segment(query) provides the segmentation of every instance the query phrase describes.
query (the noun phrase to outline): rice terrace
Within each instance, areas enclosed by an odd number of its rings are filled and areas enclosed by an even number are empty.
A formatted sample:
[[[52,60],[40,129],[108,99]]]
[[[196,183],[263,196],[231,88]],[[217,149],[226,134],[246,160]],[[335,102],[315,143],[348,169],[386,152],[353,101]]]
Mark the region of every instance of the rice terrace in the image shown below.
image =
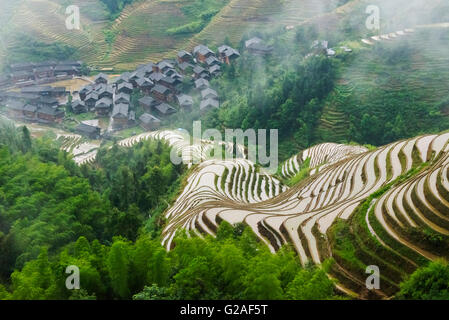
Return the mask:
[[[191,301],[187,305],[173,304],[172,317],[227,314],[265,315],[272,300],[449,300],[449,21],[449,4],[442,0],[62,0],[3,0],[0,6],[0,300],[152,300]],[[236,301],[235,306],[215,305],[220,301]],[[204,299],[213,304],[191,304]],[[245,305],[249,300],[262,303]]]

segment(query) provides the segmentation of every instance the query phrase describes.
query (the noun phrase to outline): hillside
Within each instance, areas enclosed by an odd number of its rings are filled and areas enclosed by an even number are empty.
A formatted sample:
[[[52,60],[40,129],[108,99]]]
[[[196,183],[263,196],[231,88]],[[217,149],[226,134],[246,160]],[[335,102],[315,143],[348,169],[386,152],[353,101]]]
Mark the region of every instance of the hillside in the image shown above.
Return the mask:
[[[28,36],[37,41],[45,43],[57,43],[73,48],[76,52],[75,57],[82,59],[93,67],[114,67],[120,70],[130,69],[138,64],[175,55],[177,50],[190,49],[200,43],[206,43],[212,46],[222,44],[227,37],[235,46],[240,41],[243,34],[250,30],[267,28],[267,21],[271,27],[297,24],[332,7],[333,0],[329,0],[329,7],[325,8],[309,0],[270,1],[266,0],[231,0],[223,1],[209,0],[200,4],[196,0],[156,1],[137,1],[125,7],[117,18],[110,21],[100,0],[76,1],[69,3],[80,7],[81,23],[81,30],[66,30],[65,25],[65,10],[66,2],[61,0],[31,0],[13,1],[7,0],[3,13],[9,17],[7,26],[0,28],[6,49],[2,55],[5,60],[7,51],[21,45],[24,36]],[[176,35],[169,34],[170,29],[183,26],[196,21],[201,13],[207,12],[215,9],[216,14],[201,31]],[[9,63],[13,57],[9,56],[5,63]]]
[[[446,28],[427,28],[423,27],[408,35],[378,42],[371,46],[365,44],[355,58],[350,60],[341,68],[336,87],[329,98],[321,120],[321,141],[354,141],[379,145],[411,135],[441,131],[449,127],[446,105],[440,105],[448,99],[449,73],[449,60],[448,56],[449,40]]]

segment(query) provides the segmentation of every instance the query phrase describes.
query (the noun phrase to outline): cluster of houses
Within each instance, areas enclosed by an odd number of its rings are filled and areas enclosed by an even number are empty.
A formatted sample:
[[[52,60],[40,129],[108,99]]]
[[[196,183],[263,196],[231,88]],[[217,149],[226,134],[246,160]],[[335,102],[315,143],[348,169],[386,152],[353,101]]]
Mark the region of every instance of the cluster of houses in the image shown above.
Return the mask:
[[[30,62],[13,64],[9,66],[10,72],[5,73],[0,75],[0,88],[4,89],[16,86],[17,87],[23,87],[33,85],[40,85],[57,81],[68,79],[72,77],[81,75],[82,61],[46,61],[37,63]]]
[[[8,115],[12,118],[23,120],[34,121],[44,123],[61,123],[65,115],[65,111],[60,105],[59,100],[68,94],[65,87],[38,86],[24,87],[19,91],[0,92],[0,99],[2,104],[6,106]]]
[[[112,82],[106,74],[99,73],[92,82],[73,94],[78,98],[70,103],[74,114],[95,112],[98,117],[111,117],[112,121],[110,128],[114,130],[123,129],[136,124],[136,114],[130,105],[133,92],[140,91],[144,95],[138,102],[144,112],[138,119],[141,126],[148,130],[154,130],[160,127],[162,119],[180,110],[191,111],[194,103],[193,97],[187,94],[193,85],[201,97],[200,110],[203,113],[220,106],[217,92],[210,87],[209,79],[221,75],[222,64],[230,64],[241,55],[237,50],[227,45],[219,46],[217,54],[204,45],[198,45],[190,52],[183,50],[177,53],[177,59],[139,65],[135,71],[123,73]],[[20,90],[0,91],[0,102],[7,107],[8,115],[13,118],[46,123],[62,122],[66,114],[59,101],[69,93],[62,87],[43,86],[42,83],[56,81],[63,77],[71,77],[80,75],[82,62],[78,61],[55,62],[50,61],[39,63],[22,63],[9,66],[11,73],[0,77],[0,90],[2,86],[8,90],[14,86]],[[92,138],[99,138],[101,128],[89,122],[83,122],[76,127],[76,131]],[[265,50],[259,41],[254,50]]]
[[[133,85],[131,83],[123,81],[123,77],[121,77],[115,82],[110,85],[108,77],[106,74],[100,73],[95,78],[92,84],[86,85],[78,92],[79,96],[79,100],[74,100],[71,105],[73,112],[76,114],[84,113],[90,111],[95,112],[98,117],[102,117],[111,115],[113,120],[112,124],[114,129],[121,129],[126,127],[135,123],[135,115],[134,111],[130,110],[131,95],[134,89]]]
[[[98,116],[111,116],[113,121],[112,129],[120,129],[135,123],[135,112],[130,109],[131,95],[136,89],[145,95],[138,101],[144,112],[139,118],[140,125],[148,130],[157,129],[161,123],[161,119],[177,112],[179,110],[172,105],[177,104],[181,110],[191,111],[194,103],[194,99],[183,90],[189,86],[187,80],[192,80],[201,97],[200,111],[205,112],[210,109],[219,107],[219,100],[217,92],[210,88],[209,80],[213,77],[220,75],[222,64],[229,64],[240,56],[238,51],[227,45],[219,46],[217,54],[204,45],[197,45],[191,53],[184,50],[178,52],[176,60],[163,60],[157,63],[140,64],[134,72],[126,72],[120,75],[113,83],[109,83],[107,74],[100,74],[94,79],[94,83],[81,88],[79,95],[80,99],[72,102],[72,108],[75,113],[81,113],[91,111],[95,112]]]

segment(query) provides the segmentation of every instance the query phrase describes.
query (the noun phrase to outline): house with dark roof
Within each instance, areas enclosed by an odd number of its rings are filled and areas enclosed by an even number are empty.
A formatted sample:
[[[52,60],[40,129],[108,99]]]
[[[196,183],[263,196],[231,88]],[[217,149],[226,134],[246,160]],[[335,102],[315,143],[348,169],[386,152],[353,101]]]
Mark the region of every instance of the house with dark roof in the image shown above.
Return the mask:
[[[34,73],[31,71],[16,71],[12,73],[9,75],[14,83],[24,82],[32,80],[34,80]]]
[[[26,103],[36,103],[42,96],[35,94],[28,93],[12,92],[6,92],[2,93],[2,98],[7,101],[10,102],[17,100]]]
[[[119,77],[114,80],[114,84],[116,87],[120,84],[126,82],[130,82],[130,77],[131,73],[127,72],[124,73],[119,76]]]
[[[188,52],[184,50],[180,50],[177,55],[177,59],[179,64],[185,63],[189,63],[193,61],[193,59],[192,55]]]
[[[14,72],[19,71],[32,71],[32,70],[35,66],[35,64],[31,62],[25,62],[21,63],[17,63],[13,64],[10,65],[10,69]]]
[[[56,99],[52,97],[43,96],[45,97],[40,97],[40,98],[37,102],[37,106],[40,107],[46,107],[56,109],[59,105],[59,101]]]
[[[33,63],[34,67],[34,68],[39,67],[54,67],[59,63],[53,60],[48,60],[50,61],[37,62]]]
[[[139,98],[139,103],[142,108],[146,111],[149,112],[158,104],[160,104],[160,102],[150,96],[145,96],[140,99]]]
[[[86,104],[86,105],[90,110],[94,108],[96,104],[96,103],[99,99],[98,94],[97,92],[90,92],[86,97],[84,101]]]
[[[205,63],[206,59],[214,55],[214,52],[204,45],[199,45],[194,48],[193,53],[194,57],[200,62],[203,63]]]
[[[94,86],[91,84],[90,84],[82,87],[79,91],[79,95],[81,100],[84,101],[87,95],[94,90]]]
[[[151,93],[158,99],[162,101],[168,101],[172,98],[171,97],[172,92],[171,91],[168,87],[158,84],[152,88]]]
[[[111,110],[112,104],[112,100],[108,98],[102,98],[95,103],[95,110],[97,115],[100,116],[104,116],[108,115]]]
[[[114,90],[112,85],[107,85],[104,84],[100,85],[97,91],[99,100],[100,99],[105,98],[113,99]]]
[[[159,82],[159,81],[165,77],[165,75],[159,72],[155,72],[153,73],[147,77],[155,83]]]
[[[58,65],[54,67],[54,76],[67,76],[65,75],[74,76],[80,76],[81,74],[80,68],[72,65],[62,64],[63,65]]]
[[[115,96],[114,104],[129,104],[131,98],[129,94],[124,93],[120,93]]]
[[[174,69],[167,69],[167,71],[163,73],[166,74],[164,75],[171,77],[175,74],[177,74],[177,71]]]
[[[192,109],[193,105],[194,102],[192,97],[188,95],[184,94],[181,94],[177,96],[177,100],[180,107],[184,109]]]
[[[66,89],[66,87],[52,87],[52,89],[50,93],[51,96],[56,97],[61,97],[67,95],[69,93]]]
[[[169,62],[165,61],[163,61],[158,64],[159,71],[165,74],[170,70],[172,70],[174,69],[174,65]]]
[[[213,99],[218,99],[218,95],[216,91],[210,88],[207,88],[201,91],[201,93],[202,99],[205,100],[210,98]]]
[[[194,65],[190,63],[186,62],[181,62],[183,63],[178,64],[179,71],[180,69],[184,74],[189,73],[193,71]]]
[[[224,55],[227,50],[231,48],[230,46],[226,45],[220,45],[222,46],[218,47],[218,55],[220,58]]]
[[[37,111],[37,117],[40,122],[48,123],[49,122],[58,122],[58,123],[62,122],[63,118],[64,118],[65,114],[64,110],[57,108],[43,107],[39,107]]]
[[[153,62],[150,62],[146,64],[142,64],[138,65],[138,66],[136,70],[138,71],[145,70],[143,71],[148,71],[152,70],[152,68],[154,64]]]
[[[26,104],[23,109],[23,113],[26,119],[29,120],[35,120],[37,116],[37,106],[32,105],[30,104]]]
[[[21,88],[21,93],[25,93],[36,94],[42,96],[50,96],[53,90],[54,89],[50,86],[26,86],[28,87]]]
[[[162,61],[157,64],[153,64],[152,70],[157,73],[159,72],[164,73],[169,69],[173,69],[174,67],[171,63],[165,60],[163,61]]]
[[[166,103],[162,103],[155,106],[154,109],[160,116],[167,116],[176,113],[176,109]]]
[[[142,78],[145,77],[145,73],[144,70],[137,70],[129,75],[127,83],[128,82],[129,82],[134,86],[132,87],[137,87],[137,80]]]
[[[131,94],[133,91],[133,86],[132,84],[127,82],[122,82],[124,83],[119,84],[117,88],[117,93],[122,93]]]
[[[14,101],[8,102],[6,106],[7,108],[8,115],[14,118],[22,118],[24,115],[24,111],[25,103],[15,100]]]
[[[176,78],[169,77],[167,76],[160,80],[160,84],[167,87],[173,91],[173,92],[177,92],[178,91],[178,87],[182,82],[182,81]]]
[[[231,47],[226,45],[223,45],[218,48],[218,54],[221,61],[225,63],[230,64],[232,60],[234,60],[240,57],[240,53],[235,49]]]
[[[203,78],[208,79],[210,75],[208,71],[204,68],[200,66],[196,65],[193,70],[195,79]]]
[[[156,130],[160,127],[161,123],[161,120],[158,118],[148,113],[145,113],[139,118],[140,124],[145,130]]]
[[[78,114],[85,113],[89,110],[88,109],[86,105],[85,102],[78,100],[74,100],[71,105],[72,107],[73,113]]]
[[[145,77],[149,77],[153,72],[154,74],[153,67],[154,64],[150,62],[150,63],[146,65],[142,68],[138,69],[137,71],[140,78],[140,73]]]
[[[221,73],[221,66],[217,65],[214,65],[209,68],[209,72],[212,76],[216,76],[215,77],[220,75]]]
[[[106,75],[107,74],[102,73],[98,74],[94,79],[94,82],[97,84],[107,84],[108,82],[108,76]]]
[[[220,60],[218,60],[215,56],[212,56],[208,57],[205,61],[206,65],[209,67],[213,66],[214,65],[219,65],[221,64]]]
[[[202,100],[200,104],[200,109],[201,113],[207,112],[208,111],[212,109],[216,109],[219,108],[219,103],[216,99],[208,98],[209,99]]]
[[[112,113],[113,123],[113,127],[116,129],[121,129],[127,126],[129,118],[129,104],[120,103],[115,105],[114,106]]]
[[[69,60],[65,61],[61,61],[57,64],[62,65],[69,65],[77,68],[81,68],[83,63],[82,61],[76,60],[78,61],[72,60]]]
[[[138,78],[136,82],[138,88],[144,92],[145,93],[150,93],[151,89],[154,85],[154,84],[150,79],[146,78]]]
[[[199,90],[203,90],[210,87],[210,84],[208,80],[203,78],[202,78],[195,80],[195,88],[197,88]]]
[[[101,128],[97,126],[89,125],[85,123],[81,123],[75,128],[75,132],[83,136],[85,136],[91,139],[96,140],[100,138],[101,134]]]
[[[33,69],[34,75],[36,79],[41,78],[46,78],[53,77],[54,75],[54,70],[52,66],[38,66],[40,67],[36,67]]]
[[[26,86],[28,87],[21,88],[21,93],[28,94],[36,94],[42,96],[46,96],[57,97],[64,96],[67,92],[65,87],[61,87],[41,86]]]

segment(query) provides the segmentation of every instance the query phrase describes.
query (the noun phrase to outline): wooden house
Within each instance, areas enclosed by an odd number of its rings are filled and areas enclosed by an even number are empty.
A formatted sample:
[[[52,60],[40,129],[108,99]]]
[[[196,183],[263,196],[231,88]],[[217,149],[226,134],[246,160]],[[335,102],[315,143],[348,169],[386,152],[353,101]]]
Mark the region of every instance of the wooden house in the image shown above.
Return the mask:
[[[108,98],[102,98],[95,103],[95,110],[97,115],[100,116],[107,116],[111,110],[112,104],[112,100]]]
[[[119,84],[117,88],[117,93],[121,93],[132,94],[133,90],[133,86],[132,84],[127,82],[122,82],[124,83]]]
[[[148,113],[145,113],[139,118],[140,124],[145,130],[156,130],[160,127],[161,123],[161,120],[158,118]]]
[[[39,107],[37,111],[37,116],[38,120],[45,123],[52,122],[58,122],[58,123],[62,122],[63,118],[64,118],[65,114],[64,110],[56,108],[44,107]]]
[[[101,134],[101,128],[97,126],[89,125],[85,123],[81,123],[75,128],[75,132],[83,136],[85,136],[91,139],[96,140],[100,138]]]
[[[139,98],[139,103],[142,108],[147,112],[151,112],[156,105],[161,103],[150,96],[145,96],[140,99]]]
[[[168,87],[158,84],[152,88],[151,92],[157,99],[162,101],[166,101],[166,102],[171,100],[171,96],[172,92],[171,91]]]
[[[130,104],[131,96],[128,94],[124,93],[120,93],[115,96],[114,104]]]
[[[108,82],[108,76],[106,74],[102,73],[98,74],[94,79],[94,82],[97,84],[107,84]]]
[[[167,116],[176,113],[176,109],[166,103],[162,103],[155,106],[154,109],[160,116]]]
[[[115,104],[112,112],[113,126],[114,129],[122,129],[126,127],[127,127],[129,118],[129,104],[120,103],[120,104]]]
[[[85,113],[89,110],[88,109],[86,105],[85,102],[78,100],[73,100],[71,106],[72,104],[72,107],[73,113],[78,114]]]

